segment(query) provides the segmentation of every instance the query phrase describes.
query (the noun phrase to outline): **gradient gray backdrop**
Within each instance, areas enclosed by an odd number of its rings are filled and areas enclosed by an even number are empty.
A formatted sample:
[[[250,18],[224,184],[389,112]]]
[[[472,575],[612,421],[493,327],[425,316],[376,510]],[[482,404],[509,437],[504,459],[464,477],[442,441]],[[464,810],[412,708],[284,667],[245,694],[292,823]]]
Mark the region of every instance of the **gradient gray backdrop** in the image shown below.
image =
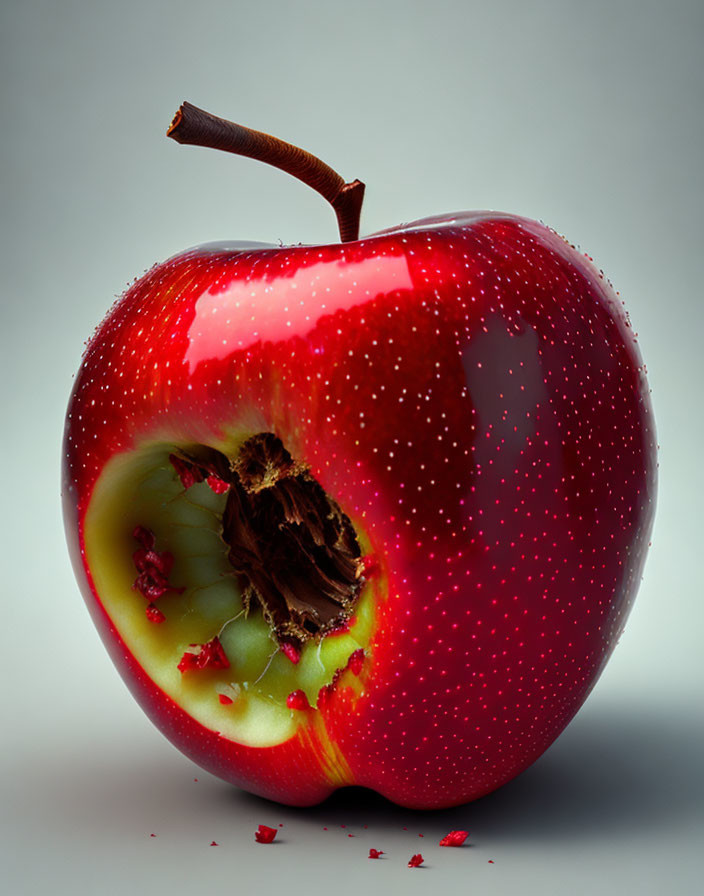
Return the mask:
[[[60,893],[357,893],[383,890],[542,894],[693,893],[701,881],[704,806],[702,534],[702,212],[704,3],[699,2],[345,2],[47,2],[3,0],[0,15],[3,435],[2,737],[0,871],[7,894]],[[179,147],[163,134],[182,99],[305,146],[368,188],[362,230],[368,232],[419,217],[464,208],[496,208],[542,219],[592,254],[626,300],[647,362],[661,446],[660,508],[643,586],[620,646],[584,709],[554,747],[524,776],[474,806],[433,815],[404,812],[375,798],[343,797],[310,812],[286,809],[249,797],[198,771],[149,725],[113,670],[78,594],[65,550],[58,488],[62,417],[83,345],[117,294],[154,262],[192,244],[226,238],[290,242],[335,240],[333,214],[312,191],[266,166],[201,149]],[[255,847],[251,833],[258,823],[284,824],[278,846]],[[457,827],[471,830],[471,849],[440,850],[438,836]],[[404,863],[420,848],[428,869],[409,872]],[[388,853],[379,863],[364,858],[372,845]]]

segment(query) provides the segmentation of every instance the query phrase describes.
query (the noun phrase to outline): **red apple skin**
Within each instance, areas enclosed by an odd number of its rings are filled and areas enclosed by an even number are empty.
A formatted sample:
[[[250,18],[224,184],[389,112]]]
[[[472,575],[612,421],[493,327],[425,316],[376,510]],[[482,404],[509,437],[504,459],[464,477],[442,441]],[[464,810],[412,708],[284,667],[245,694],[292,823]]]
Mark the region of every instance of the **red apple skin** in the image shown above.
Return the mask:
[[[464,803],[488,793],[531,765],[558,736],[589,694],[621,634],[641,578],[654,513],[656,486],[656,440],[648,387],[634,333],[618,297],[591,262],[544,225],[514,216],[481,212],[428,220],[346,244],[270,248],[206,246],[184,252],[149,270],[112,308],[86,350],[70,403],[66,427],[63,495],[68,538],[78,579],[100,634],[125,681],[150,718],[182,751],[208,770],[256,794],[294,805],[313,805],[344,784],[367,786],[406,807],[436,808]],[[121,641],[92,584],[83,553],[84,519],[94,485],[108,459],[156,433],[180,443],[217,441],[227,427],[244,421],[254,430],[274,431],[354,520],[362,522],[388,586],[364,669],[362,696],[340,685],[320,712],[338,761],[306,730],[280,746],[250,749],[209,732],[156,687]]]

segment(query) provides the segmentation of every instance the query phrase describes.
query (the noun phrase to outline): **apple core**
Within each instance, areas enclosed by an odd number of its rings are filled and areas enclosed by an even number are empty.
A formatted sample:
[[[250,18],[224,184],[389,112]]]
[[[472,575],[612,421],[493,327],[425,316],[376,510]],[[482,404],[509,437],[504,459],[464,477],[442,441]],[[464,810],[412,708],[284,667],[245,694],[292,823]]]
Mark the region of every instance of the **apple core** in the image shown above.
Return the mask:
[[[296,464],[277,436],[272,433],[263,433],[245,441],[228,477],[221,460],[218,468],[230,486],[223,518],[223,536],[229,547],[228,557],[234,570],[241,579],[246,610],[255,598],[280,644],[289,644],[295,651],[311,638],[321,636],[347,623],[360,589],[363,569],[356,535],[349,519],[303,466]]]

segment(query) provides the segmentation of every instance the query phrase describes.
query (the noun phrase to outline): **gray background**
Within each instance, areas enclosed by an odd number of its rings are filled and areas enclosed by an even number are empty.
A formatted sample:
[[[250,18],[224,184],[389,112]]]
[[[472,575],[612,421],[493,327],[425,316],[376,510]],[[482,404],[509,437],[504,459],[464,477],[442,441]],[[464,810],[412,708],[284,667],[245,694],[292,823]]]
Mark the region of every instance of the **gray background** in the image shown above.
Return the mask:
[[[7,893],[223,892],[355,893],[381,890],[514,893],[689,893],[698,891],[704,818],[701,523],[702,139],[704,3],[698,2],[277,2],[4,2],[1,7],[2,299],[3,476],[2,735],[0,866]],[[238,792],[192,767],[145,719],[113,670],[77,592],[66,554],[57,492],[64,409],[84,342],[124,285],[155,262],[191,244],[226,238],[315,242],[335,240],[333,214],[313,192],[264,165],[166,141],[163,132],[183,98],[304,146],[367,187],[363,232],[461,208],[494,208],[542,219],[593,255],[626,300],[648,365],[661,447],[660,506],[644,583],[621,644],[592,696],[566,733],[531,770],[499,792],[473,805],[440,814],[407,813],[371,796],[344,795],[312,811],[285,809]],[[438,836],[457,826],[471,830],[470,849],[441,850]],[[258,823],[283,824],[280,844],[256,847],[251,833]],[[404,863],[420,848],[429,868],[409,872]],[[379,863],[364,858],[370,845],[388,853]]]

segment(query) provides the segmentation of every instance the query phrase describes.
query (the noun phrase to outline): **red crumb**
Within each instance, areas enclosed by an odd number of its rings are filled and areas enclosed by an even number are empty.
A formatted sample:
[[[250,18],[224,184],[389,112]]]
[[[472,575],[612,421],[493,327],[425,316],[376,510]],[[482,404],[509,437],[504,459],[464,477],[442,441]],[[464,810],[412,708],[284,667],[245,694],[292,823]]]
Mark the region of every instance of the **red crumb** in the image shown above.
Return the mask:
[[[153,571],[167,578],[173,565],[173,556],[168,552],[158,552],[152,548],[148,549],[144,548],[139,548],[133,554],[133,559],[137,568],[140,572],[146,571],[151,572],[153,567]]]
[[[150,836],[150,837],[155,838],[157,835],[155,833],[151,833]]]
[[[284,641],[280,647],[281,652],[295,665],[300,661],[301,655],[300,650],[292,642]]]
[[[384,855],[383,851],[372,848],[370,848],[368,858],[373,859],[379,859],[381,855]]]
[[[408,868],[413,868],[418,867],[423,864],[423,858],[421,854],[414,854],[411,858],[408,863]]]
[[[335,636],[347,633],[350,629],[357,621],[356,616],[351,616],[350,618],[345,620],[327,633],[327,636]]]
[[[150,550],[154,547],[155,541],[155,537],[153,532],[145,527],[138,525],[133,531],[133,536],[146,550]]]
[[[158,552],[154,549],[155,537],[152,531],[142,526],[137,526],[133,531],[133,537],[140,543],[141,547],[134,551],[132,555],[138,575],[132,586],[134,590],[138,590],[149,603],[153,603],[165,593],[170,592],[182,593],[185,589],[172,586],[168,580],[174,561],[173,555],[167,551]],[[153,619],[147,614],[150,621],[159,622],[164,620],[158,619]]]
[[[223,693],[219,693],[218,696],[219,702],[223,705],[229,705],[233,703],[233,699]]]
[[[165,622],[167,617],[157,608],[155,604],[151,603],[146,608],[145,612],[148,620],[153,623],[159,624]]]
[[[440,847],[457,847],[462,846],[468,836],[468,832],[466,831],[455,830],[450,832],[444,837],[443,837],[439,843]]]
[[[133,584],[133,590],[138,590],[147,601],[152,602],[159,599],[164,594],[168,592],[174,592],[181,593],[186,589],[170,587],[165,577],[157,572],[141,572]]]
[[[488,863],[494,864],[494,860],[488,860]]]
[[[354,834],[350,833],[348,833],[348,837],[352,838],[352,837],[356,836]]]
[[[208,485],[215,494],[219,495],[223,494],[229,490],[229,484],[215,475],[214,474],[207,477],[206,481]]]
[[[218,669],[222,669],[229,668],[230,664],[226,654],[217,636],[210,641],[202,645],[197,652],[186,651],[183,655],[177,667],[183,673],[194,670],[202,670],[207,668]]]
[[[298,710],[305,710],[310,708],[310,704],[304,691],[299,689],[290,693],[287,697],[286,704],[289,709]]]
[[[352,653],[349,658],[347,663],[347,667],[354,675],[359,676],[363,666],[365,658],[365,652],[364,648],[359,648]]]
[[[259,825],[258,829],[255,833],[255,842],[267,844],[272,843],[275,838],[277,833],[277,829],[269,827],[265,825]]]
[[[172,454],[170,454],[169,460],[177,474],[184,488],[187,489],[199,482],[202,482],[204,477],[200,469],[196,465],[191,464]]]
[[[215,841],[211,841],[210,846],[218,846],[219,844]]]

